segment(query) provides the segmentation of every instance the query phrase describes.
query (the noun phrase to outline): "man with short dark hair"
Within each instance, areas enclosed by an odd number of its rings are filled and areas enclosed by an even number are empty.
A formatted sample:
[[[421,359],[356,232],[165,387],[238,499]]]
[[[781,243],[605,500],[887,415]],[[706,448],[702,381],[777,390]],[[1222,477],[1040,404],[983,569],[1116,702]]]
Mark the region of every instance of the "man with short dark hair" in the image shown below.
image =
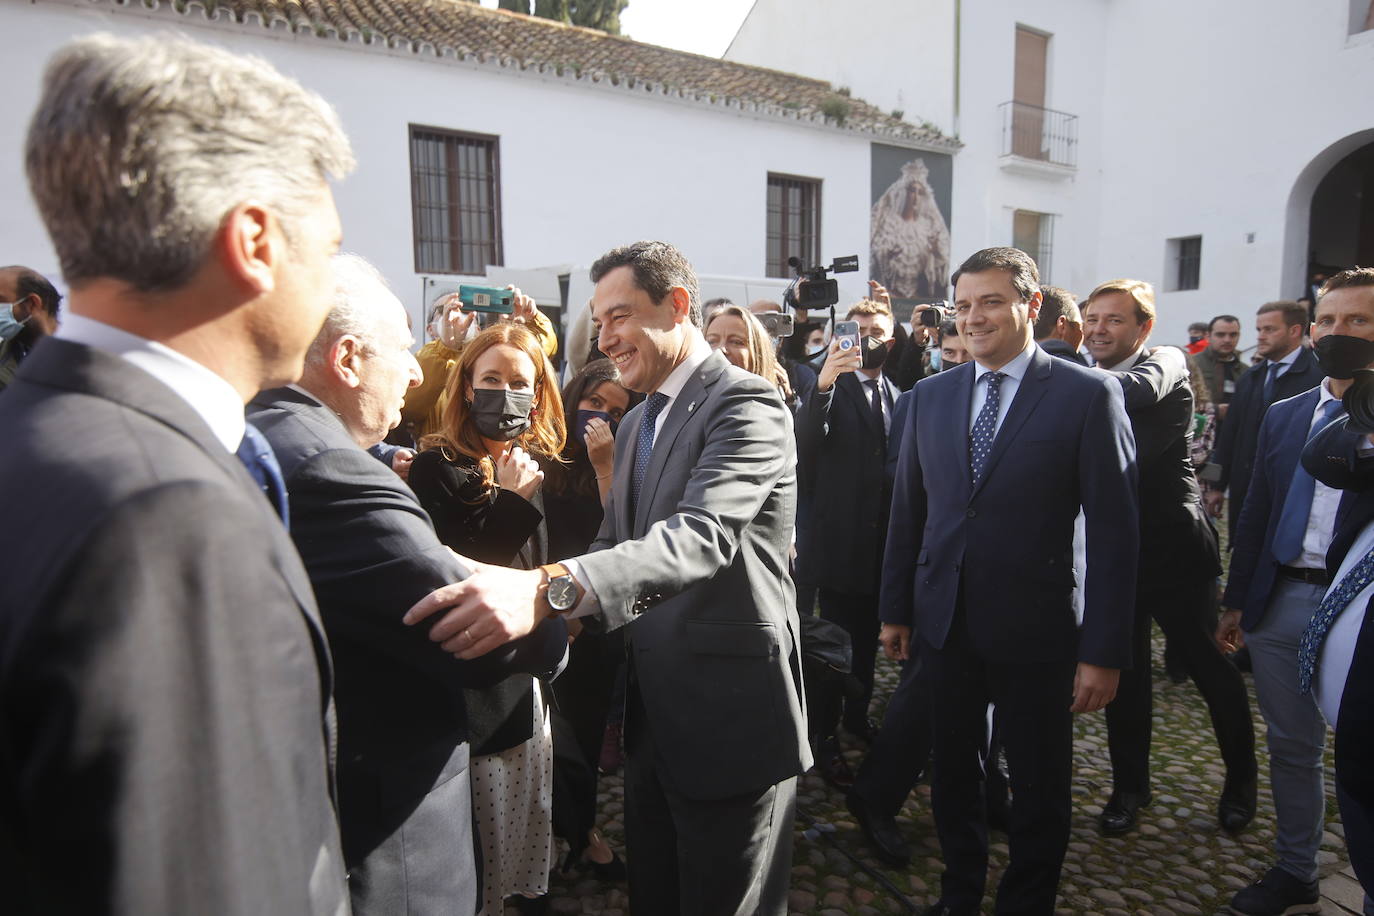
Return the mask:
[[[1374,286],[1326,286],[1317,304],[1317,319],[1311,330],[1316,356],[1326,377],[1319,386],[1274,404],[1265,415],[1258,434],[1252,479],[1233,539],[1233,555],[1216,637],[1222,649],[1249,648],[1257,701],[1267,727],[1270,773],[1275,811],[1275,864],[1251,886],[1240,891],[1231,902],[1232,912],[1248,916],[1320,912],[1317,859],[1325,820],[1324,755],[1327,725],[1313,696],[1303,689],[1300,655],[1304,635],[1331,581],[1327,558],[1339,517],[1348,510],[1347,495],[1314,478],[1299,462],[1308,441],[1327,434],[1344,413],[1342,399],[1356,371],[1374,363]],[[1352,434],[1346,440],[1352,453],[1359,438]]]
[[[801,691],[799,628],[788,564],[797,490],[791,416],[773,383],[733,366],[705,342],[695,272],[681,252],[666,242],[644,241],[611,250],[593,265],[592,317],[600,349],[619,368],[623,384],[649,397],[625,416],[616,440],[615,475],[602,526],[590,553],[528,572],[474,564],[474,576],[425,597],[406,617],[413,624],[447,608],[430,633],[467,659],[485,653],[552,613],[566,613],[608,628],[627,627],[626,824],[631,907],[636,914],[786,913],[797,775],[811,765]]]
[[[851,637],[853,656],[852,672],[862,686],[862,693],[845,698],[843,724],[847,732],[870,744],[877,728],[869,718],[879,625],[877,607],[891,490],[885,471],[889,432],[899,391],[881,370],[893,346],[893,315],[886,303],[863,299],[848,310],[844,320],[858,322],[862,345],[845,351],[835,340],[819,373],[816,390],[799,410],[796,423],[800,474],[811,483],[808,524],[798,533],[797,579],[818,589],[821,616],[841,626]],[[846,781],[837,748],[827,743],[818,762],[824,774],[842,784]]]
[[[889,657],[906,659],[916,650],[911,639],[919,636],[921,661],[930,665],[934,730],[933,808],[945,864],[940,900],[929,913],[962,915],[979,913],[987,878],[987,838],[983,798],[987,705],[996,704],[1014,799],[1009,816],[1010,862],[997,893],[999,910],[1052,914],[1070,829],[1073,713],[1101,709],[1114,697],[1121,668],[1130,665],[1130,601],[1134,590],[1139,536],[1134,445],[1118,381],[1049,355],[1035,345],[1031,331],[1043,296],[1034,262],[1017,248],[991,248],[972,255],[954,275],[956,322],[974,361],[924,380],[910,391],[896,476],[880,603],[882,643]],[[1081,506],[1087,525],[1086,606],[1081,630],[1074,615],[1073,527]]]
[[[1214,317],[1208,324],[1207,347],[1192,357],[1201,371],[1216,410],[1219,428],[1224,428],[1228,409],[1240,380],[1251,367],[1236,354],[1241,331],[1240,321],[1235,316],[1222,314]]]
[[[1256,316],[1257,353],[1266,360],[1252,372],[1245,373],[1238,382],[1226,423],[1220,424],[1211,461],[1220,467],[1220,476],[1205,496],[1208,511],[1215,517],[1220,517],[1223,500],[1229,493],[1228,530],[1234,538],[1252,473],[1260,424],[1270,405],[1308,390],[1320,382],[1322,373],[1310,350],[1301,344],[1309,312],[1297,302],[1277,301],[1261,305]]]
[[[1057,287],[1043,285],[1041,310],[1034,327],[1035,342],[1050,355],[1070,360],[1084,366],[1088,365],[1078,351],[1083,339],[1083,323],[1081,315],[1072,293]]]
[[[37,272],[22,266],[0,267],[0,392],[11,382],[20,365],[39,340],[56,332],[58,325],[57,315],[62,298],[50,281]]]
[[[1124,279],[1099,284],[1084,307],[1085,341],[1099,369],[1110,372],[1122,382],[1136,445],[1140,492],[1140,564],[1134,604],[1133,664],[1122,676],[1116,699],[1105,709],[1113,780],[1112,793],[1098,820],[1102,834],[1117,837],[1135,828],[1138,810],[1151,801],[1149,769],[1153,712],[1150,657],[1151,620],[1156,621],[1183,656],[1185,668],[1206,701],[1228,773],[1218,806],[1218,821],[1230,833],[1242,829],[1254,815],[1257,786],[1253,728],[1243,679],[1217,650],[1204,615],[1210,609],[1220,568],[1215,534],[1203,511],[1187,450],[1193,422],[1193,396],[1182,351],[1160,346],[1152,354],[1145,349],[1156,319],[1153,288],[1143,281]],[[1154,362],[1153,374],[1136,375]]]

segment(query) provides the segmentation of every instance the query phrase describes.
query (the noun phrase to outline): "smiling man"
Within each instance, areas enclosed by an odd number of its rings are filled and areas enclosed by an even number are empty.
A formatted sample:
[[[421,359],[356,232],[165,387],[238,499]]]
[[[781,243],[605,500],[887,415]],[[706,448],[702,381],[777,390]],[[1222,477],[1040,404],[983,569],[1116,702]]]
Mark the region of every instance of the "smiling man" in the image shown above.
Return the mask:
[[[1130,602],[1136,575],[1138,532],[1134,446],[1117,381],[1044,353],[1031,339],[1042,296],[1036,264],[1020,249],[992,247],[972,255],[954,275],[956,323],[973,361],[924,380],[910,391],[896,475],[880,605],[883,644],[890,657],[906,658],[919,636],[921,660],[931,668],[934,730],[933,808],[945,863],[940,900],[928,913],[967,916],[980,912],[987,875],[987,840],[982,787],[987,704],[996,703],[1015,801],[1010,812],[1010,861],[998,891],[999,910],[1051,915],[1069,835],[1073,713],[1099,710],[1114,697],[1120,670],[1130,665]],[[1087,520],[1086,606],[1081,627],[1075,624],[1073,535],[1080,506]]]
[[[467,581],[435,592],[414,607],[407,618],[415,623],[446,607],[453,608],[430,629],[430,636],[468,658],[494,647],[549,613],[565,613],[611,629],[625,626],[629,660],[626,705],[626,820],[631,908],[635,914],[785,914],[787,907],[796,777],[811,764],[802,709],[798,622],[787,564],[797,496],[791,417],[773,384],[732,365],[704,341],[695,271],[676,248],[647,240],[612,250],[592,265],[592,315],[600,350],[615,363],[626,386],[649,397],[626,415],[616,440],[615,476],[602,527],[588,555],[528,572],[479,565]]]
[[[1119,836],[1135,828],[1138,810],[1150,803],[1149,761],[1153,720],[1149,636],[1152,619],[1160,624],[1206,702],[1228,772],[1218,806],[1218,823],[1232,833],[1244,828],[1254,815],[1257,791],[1253,728],[1244,684],[1239,672],[1223,657],[1212,638],[1210,617],[1219,567],[1216,536],[1204,513],[1189,454],[1189,437],[1193,422],[1193,396],[1182,351],[1169,347],[1145,349],[1155,322],[1154,290],[1148,282],[1122,278],[1104,283],[1093,291],[1083,309],[1086,344],[1099,369],[1111,372],[1122,381],[1137,452],[1141,536],[1139,574],[1134,600],[1133,662],[1121,677],[1116,699],[1105,709],[1114,788],[1098,823],[1103,835]]]

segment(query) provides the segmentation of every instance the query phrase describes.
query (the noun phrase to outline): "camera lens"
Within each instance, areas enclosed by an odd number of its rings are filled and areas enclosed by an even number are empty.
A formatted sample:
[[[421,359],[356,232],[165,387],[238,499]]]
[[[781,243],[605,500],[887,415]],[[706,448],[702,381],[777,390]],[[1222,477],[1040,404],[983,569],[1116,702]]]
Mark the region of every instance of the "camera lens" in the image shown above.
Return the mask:
[[[1349,415],[1346,428],[1353,433],[1367,435],[1374,432],[1374,370],[1366,369],[1355,370],[1352,381],[1343,398],[1343,404]]]

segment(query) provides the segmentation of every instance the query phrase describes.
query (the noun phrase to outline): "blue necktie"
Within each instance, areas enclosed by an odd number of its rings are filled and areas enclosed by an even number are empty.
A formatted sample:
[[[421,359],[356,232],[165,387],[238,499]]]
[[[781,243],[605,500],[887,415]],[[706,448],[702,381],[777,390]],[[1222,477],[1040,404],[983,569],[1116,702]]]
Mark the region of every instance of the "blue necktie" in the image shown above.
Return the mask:
[[[970,467],[973,486],[977,487],[983,476],[996,432],[996,426],[1000,405],[1000,383],[1005,374],[995,371],[984,374],[987,385],[986,398],[974,423],[970,436]]]
[[[637,506],[638,499],[650,459],[655,436],[656,419],[669,401],[669,396],[655,391],[648,396],[640,422],[637,440],[632,482],[632,509]]]
[[[1266,379],[1263,386],[1263,399],[1266,406],[1273,404],[1273,389],[1280,364],[1272,361],[1268,363]]]
[[[1374,549],[1363,557],[1338,583],[1323,600],[1309,622],[1301,638],[1298,654],[1299,670],[1299,685],[1302,693],[1309,693],[1323,642],[1336,618],[1364,588],[1374,581]]]
[[[272,448],[264,436],[252,425],[248,424],[236,454],[274,508],[285,526],[289,528],[287,494],[282,473]]]
[[[1276,527],[1271,549],[1274,557],[1280,564],[1289,564],[1301,556],[1315,489],[1315,480],[1302,466],[1300,460],[1296,467],[1285,498],[1281,514]],[[1332,399],[1325,403],[1320,414],[1310,428],[1307,438],[1309,440],[1332,421],[1343,410],[1340,399]]]

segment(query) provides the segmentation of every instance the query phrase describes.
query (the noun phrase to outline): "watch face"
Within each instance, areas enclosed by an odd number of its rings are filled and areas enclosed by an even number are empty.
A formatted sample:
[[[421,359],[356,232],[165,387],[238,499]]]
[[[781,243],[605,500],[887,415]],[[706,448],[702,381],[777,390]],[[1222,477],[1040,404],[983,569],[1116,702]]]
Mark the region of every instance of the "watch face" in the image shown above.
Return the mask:
[[[576,588],[572,576],[560,576],[550,580],[548,591],[548,599],[550,606],[558,610],[566,610],[572,607],[576,597]]]

